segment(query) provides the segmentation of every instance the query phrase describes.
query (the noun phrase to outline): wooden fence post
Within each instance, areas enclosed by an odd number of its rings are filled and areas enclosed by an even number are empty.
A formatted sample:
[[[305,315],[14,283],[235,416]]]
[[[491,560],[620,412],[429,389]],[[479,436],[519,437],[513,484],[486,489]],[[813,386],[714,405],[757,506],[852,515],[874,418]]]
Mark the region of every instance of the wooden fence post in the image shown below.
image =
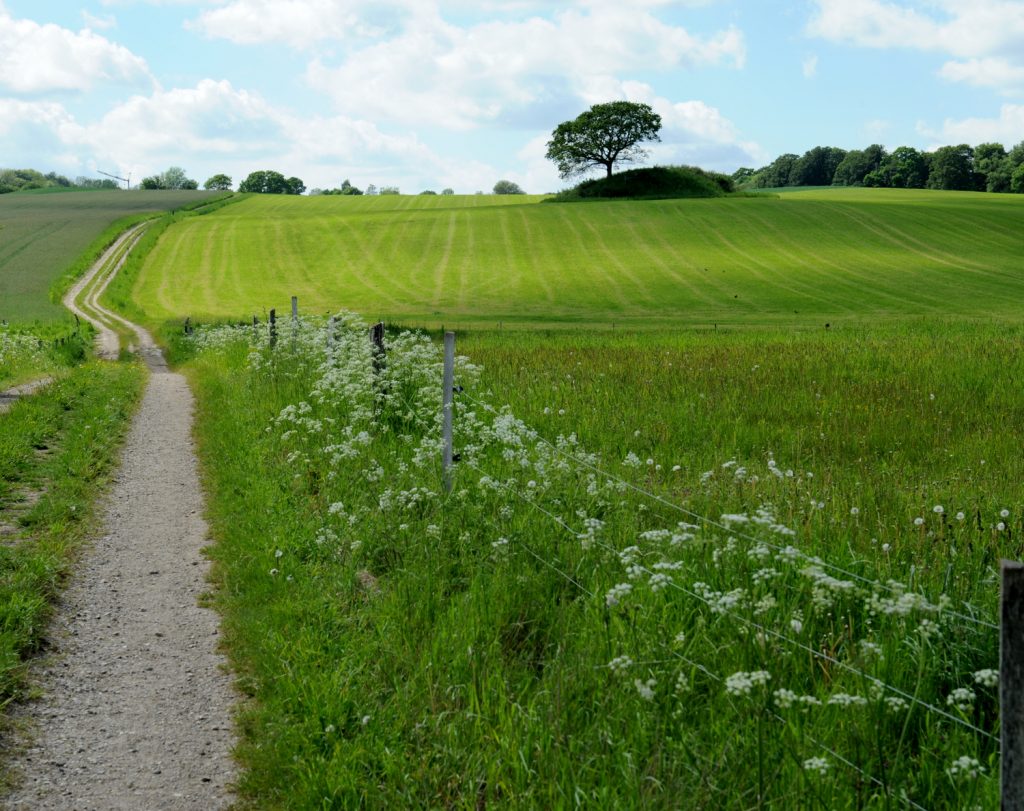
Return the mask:
[[[269,315],[269,342],[272,349],[276,344],[277,337],[276,314],[276,309],[271,308]]]
[[[443,445],[442,458],[443,479],[445,491],[450,494],[453,486],[452,468],[453,464],[453,413],[454,379],[455,332],[446,332],[444,336],[444,358],[442,392],[442,415],[443,419],[442,430]]]
[[[1000,629],[1000,665],[999,682],[1000,704],[1001,783],[1001,811],[1024,811],[1024,563],[1002,560],[1002,577]]]
[[[383,322],[379,322],[371,328],[371,338],[373,345],[372,349],[373,363],[373,370],[375,375],[379,375],[384,368],[386,355],[384,342],[385,326]]]

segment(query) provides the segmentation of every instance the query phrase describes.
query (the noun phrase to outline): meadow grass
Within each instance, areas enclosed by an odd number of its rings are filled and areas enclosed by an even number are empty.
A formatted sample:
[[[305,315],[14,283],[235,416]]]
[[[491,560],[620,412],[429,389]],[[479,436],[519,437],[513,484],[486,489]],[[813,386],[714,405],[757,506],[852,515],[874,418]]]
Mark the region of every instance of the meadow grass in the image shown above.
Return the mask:
[[[183,223],[165,233],[147,258],[134,285],[131,298],[153,319],[262,317],[271,307],[286,313],[293,294],[305,313],[324,313],[344,306],[369,318],[434,327],[551,327],[684,328],[734,325],[821,329],[827,324],[896,322],[914,316],[1012,320],[1020,318],[1024,287],[1020,264],[1024,226],[1024,200],[1020,196],[882,189],[831,189],[742,198],[556,204],[525,196],[308,198],[258,196],[206,217]]]
[[[136,191],[132,192],[104,191],[85,194],[68,193],[28,194],[22,192],[0,196],[0,317],[10,322],[26,323],[36,320],[47,322],[67,320],[68,316],[56,297],[48,295],[54,285],[66,287],[121,232],[131,224],[154,214],[212,199],[222,193],[161,191],[157,192]]]
[[[471,333],[461,338],[455,437],[460,456],[453,493],[444,493],[438,462],[440,373],[437,349],[425,340],[393,332],[385,371],[375,379],[365,330],[349,315],[329,346],[322,323],[284,324],[273,349],[264,328],[202,330],[194,343],[177,340],[198,394],[198,432],[214,537],[215,576],[229,654],[248,701],[240,718],[243,804],[267,808],[510,807],[919,808],[992,806],[998,791],[996,568],[999,556],[1020,556],[1022,497],[1019,327],[940,323],[873,331],[597,334]]]
[[[88,362],[74,368],[38,394],[20,400],[0,417],[0,503],[3,507],[4,534],[0,540],[0,708],[4,708],[0,722],[7,723],[6,706],[25,692],[27,660],[44,645],[52,606],[82,544],[95,527],[96,499],[110,472],[146,378],[142,365]]]

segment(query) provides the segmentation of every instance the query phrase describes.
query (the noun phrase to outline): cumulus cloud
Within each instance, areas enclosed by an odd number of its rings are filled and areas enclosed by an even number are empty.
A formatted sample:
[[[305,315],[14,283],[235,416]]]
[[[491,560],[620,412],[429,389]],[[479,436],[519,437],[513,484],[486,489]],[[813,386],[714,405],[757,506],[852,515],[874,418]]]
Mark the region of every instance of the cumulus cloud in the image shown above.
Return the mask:
[[[19,94],[38,94],[56,91],[86,91],[103,82],[135,83],[153,83],[146,62],[127,49],[87,29],[77,32],[52,24],[40,24],[28,19],[15,19],[0,3],[0,87]]]
[[[817,73],[818,61],[818,55],[811,55],[803,60],[802,65],[802,73],[804,77],[809,79],[815,77]]]
[[[952,81],[962,81],[1010,92],[1022,90],[1021,74],[1024,69],[1024,3],[1017,0],[935,0],[925,3],[893,2],[889,0],[815,0],[816,10],[806,28],[807,34],[834,42],[873,48],[907,48],[945,53],[957,58],[942,65],[938,75]]]
[[[981,118],[973,117],[959,120],[947,118],[939,128],[930,127],[924,124],[918,124],[918,130],[920,134],[933,140],[931,149],[943,145],[965,143],[973,145],[989,142],[998,142],[1008,146],[1021,142],[1024,137],[1024,105],[1005,104],[1001,107],[999,116],[992,118]]]
[[[311,186],[337,186],[345,175],[371,183],[424,187],[440,179],[469,186],[494,174],[494,170],[481,163],[449,159],[436,154],[414,136],[385,134],[372,123],[345,116],[302,117],[271,105],[260,96],[232,86],[230,82],[205,79],[190,88],[178,88],[130,97],[94,122],[80,122],[60,103],[0,98],[0,141],[5,149],[41,166],[56,166],[67,172],[99,166],[138,178],[175,164],[183,166],[200,180],[222,170],[239,180],[254,169],[271,168],[301,177]]]
[[[400,33],[350,53],[338,67],[316,58],[306,73],[310,84],[331,97],[340,110],[356,110],[368,117],[416,125],[431,124],[460,130],[514,118],[530,107],[572,108],[572,99],[584,96],[588,85],[625,71],[661,70],[723,64],[742,67],[746,56],[743,35],[733,27],[707,37],[695,36],[682,27],[667,24],[648,12],[617,5],[597,13],[587,8],[570,8],[550,17],[533,16],[524,20],[489,22],[463,27],[447,23],[440,14],[424,12]]]

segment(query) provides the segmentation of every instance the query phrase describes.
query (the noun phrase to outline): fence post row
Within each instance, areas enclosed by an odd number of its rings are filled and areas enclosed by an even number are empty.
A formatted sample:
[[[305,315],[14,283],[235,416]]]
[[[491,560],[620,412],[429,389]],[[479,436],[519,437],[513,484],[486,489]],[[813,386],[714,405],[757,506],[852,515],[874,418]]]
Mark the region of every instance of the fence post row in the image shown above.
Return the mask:
[[[1002,574],[1000,630],[1000,670],[999,677],[1000,711],[1001,786],[1001,807],[1003,811],[1024,811],[1024,563],[1003,560],[1001,566]]]
[[[276,315],[276,309],[272,308],[269,313],[269,341],[271,348],[276,345],[277,336]]]
[[[442,391],[442,437],[443,441],[442,462],[444,489],[447,493],[451,492],[453,485],[452,469],[453,465],[453,412],[454,378],[455,332],[444,332],[444,357]]]

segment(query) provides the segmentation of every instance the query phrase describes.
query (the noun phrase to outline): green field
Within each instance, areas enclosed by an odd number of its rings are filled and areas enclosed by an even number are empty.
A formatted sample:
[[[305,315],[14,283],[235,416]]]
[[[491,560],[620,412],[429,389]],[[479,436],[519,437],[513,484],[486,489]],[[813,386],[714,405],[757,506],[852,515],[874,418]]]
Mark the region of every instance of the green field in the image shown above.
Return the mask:
[[[169,210],[214,196],[219,193],[200,192],[146,191],[120,192],[111,191],[82,193],[19,193],[0,196],[0,317],[10,321],[54,320],[68,317],[66,312],[58,303],[50,302],[49,293],[51,286],[92,244],[113,222],[129,216]]]
[[[286,307],[296,294],[305,313],[343,308],[392,322],[456,326],[532,325],[655,326],[767,325],[813,327],[846,322],[874,323],[919,315],[1015,320],[1024,304],[1024,200],[1017,196],[900,190],[828,189],[754,198],[551,204],[534,197],[258,197],[175,228],[160,240],[135,284],[134,299],[154,319],[240,317]]]

